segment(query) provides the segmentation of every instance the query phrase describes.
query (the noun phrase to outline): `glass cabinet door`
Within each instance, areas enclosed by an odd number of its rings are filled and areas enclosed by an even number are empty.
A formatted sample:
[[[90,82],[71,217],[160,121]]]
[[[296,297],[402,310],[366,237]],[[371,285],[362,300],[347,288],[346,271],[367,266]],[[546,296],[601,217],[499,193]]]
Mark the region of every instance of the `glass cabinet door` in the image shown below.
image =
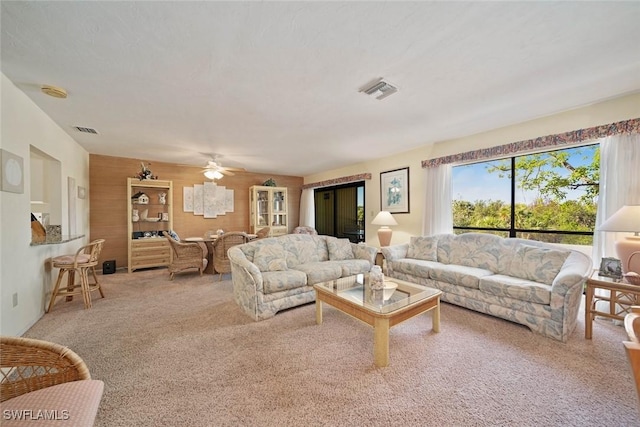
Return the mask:
[[[269,192],[266,190],[257,190],[256,211],[258,225],[263,226],[267,226],[270,224],[269,211]]]
[[[287,216],[286,214],[287,208],[286,191],[282,190],[273,190],[273,199],[272,204],[273,219],[272,226],[287,226]]]

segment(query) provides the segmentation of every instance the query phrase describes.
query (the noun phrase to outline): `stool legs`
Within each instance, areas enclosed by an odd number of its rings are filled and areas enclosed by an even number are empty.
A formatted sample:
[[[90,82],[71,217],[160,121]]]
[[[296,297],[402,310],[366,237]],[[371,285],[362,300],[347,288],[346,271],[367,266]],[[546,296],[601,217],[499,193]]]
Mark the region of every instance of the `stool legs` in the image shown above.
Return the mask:
[[[57,280],[52,293],[47,312],[50,312],[58,296],[66,296],[66,301],[71,301],[74,294],[82,294],[85,310],[92,307],[91,291],[98,290],[102,298],[105,297],[97,277],[94,266],[90,267],[68,268],[60,268]],[[65,273],[67,274],[67,289],[59,290]],[[75,284],[76,271],[77,269],[80,281],[79,285]],[[94,279],[94,283],[89,283],[89,269]],[[79,291],[74,290],[80,287]]]

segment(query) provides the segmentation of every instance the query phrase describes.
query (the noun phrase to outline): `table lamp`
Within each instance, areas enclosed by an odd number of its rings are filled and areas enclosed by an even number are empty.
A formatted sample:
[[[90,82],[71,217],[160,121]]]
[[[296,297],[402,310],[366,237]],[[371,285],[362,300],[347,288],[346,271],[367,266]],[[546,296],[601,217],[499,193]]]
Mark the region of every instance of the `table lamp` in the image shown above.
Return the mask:
[[[631,258],[634,256],[640,256],[640,205],[625,205],[605,221],[598,229],[599,231],[616,232],[633,232],[634,236],[629,236],[615,242],[614,246],[618,257],[621,261],[623,272],[627,273],[631,271]],[[639,267],[634,270],[640,270]]]
[[[390,212],[386,211],[380,211],[376,216],[372,222],[373,225],[378,225],[382,226],[378,230],[378,235],[379,241],[381,246],[389,246],[391,240],[392,234],[392,230],[388,227],[391,226],[397,225],[396,221],[393,217]]]

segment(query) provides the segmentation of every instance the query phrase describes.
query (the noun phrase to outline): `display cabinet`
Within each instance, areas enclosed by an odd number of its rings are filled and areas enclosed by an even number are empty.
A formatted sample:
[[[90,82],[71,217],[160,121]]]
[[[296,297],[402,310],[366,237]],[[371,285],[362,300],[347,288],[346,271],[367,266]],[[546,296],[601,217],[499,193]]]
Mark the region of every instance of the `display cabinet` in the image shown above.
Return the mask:
[[[250,223],[251,233],[255,234],[259,230],[265,227],[270,227],[270,231],[269,236],[276,236],[283,235],[288,233],[288,210],[287,187],[255,186],[250,187]]]
[[[140,180],[136,178],[128,178],[128,265],[129,274],[137,269],[153,267],[167,266],[171,263],[172,255],[171,248],[161,232],[173,229],[173,200],[172,181],[160,180]]]

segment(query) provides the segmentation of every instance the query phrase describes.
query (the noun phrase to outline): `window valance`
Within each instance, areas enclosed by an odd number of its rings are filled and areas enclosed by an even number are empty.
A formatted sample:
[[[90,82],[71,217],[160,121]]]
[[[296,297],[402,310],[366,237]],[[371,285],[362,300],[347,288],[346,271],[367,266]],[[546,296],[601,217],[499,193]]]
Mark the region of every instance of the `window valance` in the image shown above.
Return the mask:
[[[324,187],[346,184],[352,182],[360,181],[365,180],[370,180],[373,174],[369,173],[363,173],[360,174],[342,177],[313,183],[305,184],[302,187],[303,190],[306,189]]]
[[[534,151],[542,148],[559,146],[576,145],[582,142],[599,139],[605,137],[618,134],[629,134],[640,133],[640,118],[636,118],[629,120],[572,131],[559,134],[549,135],[533,139],[515,142],[498,146],[455,154],[422,161],[422,167],[425,168],[437,167],[444,164],[461,163],[468,163],[474,161],[481,160],[502,158],[515,154]]]

